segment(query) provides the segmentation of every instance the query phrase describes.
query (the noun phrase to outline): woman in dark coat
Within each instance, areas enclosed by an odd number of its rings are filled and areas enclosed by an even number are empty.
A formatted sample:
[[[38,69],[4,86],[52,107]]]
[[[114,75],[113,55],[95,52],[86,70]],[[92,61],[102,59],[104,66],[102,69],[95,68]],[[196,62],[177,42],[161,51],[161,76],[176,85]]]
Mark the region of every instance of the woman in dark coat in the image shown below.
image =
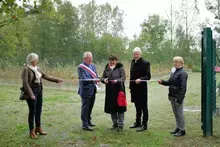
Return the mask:
[[[62,80],[58,78],[54,78],[47,75],[43,72],[41,71],[37,65],[38,61],[38,55],[34,53],[30,53],[27,57],[25,66],[24,67],[22,73],[22,81],[23,85],[21,89],[23,89],[25,91],[23,99],[26,99],[29,109],[29,114],[28,118],[30,133],[30,137],[33,139],[37,138],[37,133],[39,133],[41,135],[46,135],[47,133],[42,130],[41,123],[41,116],[43,99],[42,94],[43,90],[42,83],[42,78],[49,81],[53,82],[58,83],[62,82]],[[36,128],[34,128],[34,120],[35,122]]]
[[[177,56],[176,58],[175,56],[173,60],[174,66],[172,69],[172,72],[170,77],[167,81],[163,80],[159,80],[158,83],[163,85],[165,86],[169,86],[169,94],[168,96],[172,106],[173,112],[175,116],[176,122],[176,129],[170,133],[177,137],[183,136],[186,134],[185,129],[185,121],[183,111],[183,104],[187,87],[187,81],[188,77],[187,73],[183,70],[184,61],[182,57]]]
[[[125,92],[125,89],[124,82],[126,78],[125,72],[122,64],[120,63],[118,63],[118,58],[114,55],[110,55],[108,59],[109,61],[109,63],[107,64],[103,73],[102,79],[101,81],[106,84],[106,89],[105,106],[104,111],[109,114],[111,114],[113,125],[111,129],[113,130],[117,129],[118,132],[123,130],[124,120],[124,112],[126,112],[126,107],[127,106],[123,107],[118,106],[117,99],[120,90],[121,91]]]

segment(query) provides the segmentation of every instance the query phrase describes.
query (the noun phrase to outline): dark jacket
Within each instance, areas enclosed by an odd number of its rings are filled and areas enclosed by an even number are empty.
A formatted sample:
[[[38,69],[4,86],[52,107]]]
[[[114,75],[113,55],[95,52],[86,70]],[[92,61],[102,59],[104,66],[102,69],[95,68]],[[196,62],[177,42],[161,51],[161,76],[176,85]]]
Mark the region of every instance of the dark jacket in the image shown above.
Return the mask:
[[[178,69],[173,73],[172,73],[170,77],[167,81],[164,80],[163,79],[161,84],[167,86],[169,86],[169,93],[168,95],[170,96],[178,99],[177,101],[180,105],[185,97],[185,95],[187,88],[187,82],[188,76],[186,72],[185,72],[183,68],[180,68]]]
[[[112,70],[109,68],[108,64],[107,64],[103,73],[103,75],[101,81],[103,84],[105,78],[108,78],[108,80],[118,80],[118,82],[117,83],[113,83],[110,81],[106,84],[106,88],[105,95],[106,93],[105,100],[105,105],[104,110],[106,113],[121,112],[121,113],[126,111],[126,107],[119,107],[117,101],[118,94],[120,90],[124,92],[125,92],[125,89],[124,82],[126,78],[125,72],[122,64],[121,63],[117,63],[116,67]]]
[[[25,93],[24,94],[24,98],[27,99],[34,96],[33,90],[32,90],[34,86],[34,82],[36,78],[35,79],[35,75],[33,71],[25,65],[22,72],[22,85],[23,85],[21,89],[24,89]],[[57,78],[51,77],[47,75],[42,71],[38,68],[38,71],[41,72],[42,76],[41,80],[40,78],[41,82],[41,86],[42,84],[42,78],[49,81],[58,83],[59,79]]]
[[[135,64],[135,60],[132,60],[130,70],[130,84],[129,86],[131,94],[131,102],[143,104],[146,104],[147,102],[148,94],[147,83],[146,81],[139,83],[141,84],[136,84],[135,81],[137,79],[146,80],[150,80],[151,78],[150,67],[150,63],[142,58],[138,59]]]
[[[97,84],[93,81],[79,81],[79,86],[78,93],[81,97],[82,98],[86,98],[91,97],[95,94],[93,93],[96,93],[96,85],[94,84]],[[79,66],[78,67],[78,79],[80,80],[84,80],[93,79],[92,75],[87,71]],[[93,72],[95,72],[97,76],[96,68],[94,64],[92,64],[90,65],[91,67]],[[87,65],[83,62],[82,64],[83,64],[87,66],[89,66]]]

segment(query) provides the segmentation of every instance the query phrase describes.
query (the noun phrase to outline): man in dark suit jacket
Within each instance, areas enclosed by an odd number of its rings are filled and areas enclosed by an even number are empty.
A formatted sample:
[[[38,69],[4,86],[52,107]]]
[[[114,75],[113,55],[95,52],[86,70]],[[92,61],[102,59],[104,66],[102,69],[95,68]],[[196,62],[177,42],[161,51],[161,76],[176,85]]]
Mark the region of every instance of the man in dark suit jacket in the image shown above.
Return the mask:
[[[137,132],[147,130],[148,114],[148,92],[147,83],[146,81],[151,79],[150,67],[150,63],[142,58],[141,55],[142,50],[138,47],[136,47],[133,51],[133,59],[131,63],[130,72],[130,84],[129,86],[131,94],[131,103],[132,101],[135,105],[136,109],[136,122],[129,128],[137,128]],[[141,117],[143,114],[142,123],[141,125]]]
[[[89,127],[91,127],[95,126],[91,121],[91,115],[93,106],[95,101],[95,97],[97,89],[96,90],[96,85],[98,81],[98,76],[96,70],[96,68],[94,64],[92,64],[92,53],[90,52],[85,52],[83,58],[83,62],[78,66],[78,70],[79,88],[78,93],[81,97],[82,102],[81,113],[82,126],[83,130],[89,131],[93,131],[93,129]]]

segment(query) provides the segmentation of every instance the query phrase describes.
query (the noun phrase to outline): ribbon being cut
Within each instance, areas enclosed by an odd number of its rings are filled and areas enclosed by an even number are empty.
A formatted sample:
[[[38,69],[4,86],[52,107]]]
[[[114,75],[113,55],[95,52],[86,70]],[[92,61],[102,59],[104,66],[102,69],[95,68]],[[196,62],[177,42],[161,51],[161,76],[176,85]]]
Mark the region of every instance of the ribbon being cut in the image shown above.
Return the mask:
[[[98,83],[99,79],[99,78],[97,74],[91,69],[85,65],[84,64],[80,64],[79,66],[89,73],[92,77],[94,79],[89,79],[86,81],[94,81],[97,89],[98,91],[102,89],[97,85],[99,85],[99,81]]]

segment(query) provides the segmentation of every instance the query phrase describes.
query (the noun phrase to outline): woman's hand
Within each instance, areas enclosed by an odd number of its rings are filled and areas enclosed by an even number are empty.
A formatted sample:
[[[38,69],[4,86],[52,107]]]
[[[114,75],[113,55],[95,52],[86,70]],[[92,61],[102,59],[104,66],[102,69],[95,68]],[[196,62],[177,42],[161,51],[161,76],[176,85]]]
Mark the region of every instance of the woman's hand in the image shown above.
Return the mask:
[[[105,78],[104,80],[104,84],[105,82],[107,85],[108,81],[108,78]]]
[[[97,82],[100,82],[100,79],[98,78],[93,81]]]
[[[112,83],[117,83],[117,80],[112,80]]]
[[[136,79],[135,82],[136,84],[140,84],[141,80],[142,79]]]
[[[35,96],[32,96],[31,99],[34,100],[35,100]]]
[[[62,79],[58,79],[58,83],[60,83],[64,81]]]
[[[158,80],[158,83],[161,84],[162,84],[162,80]]]

